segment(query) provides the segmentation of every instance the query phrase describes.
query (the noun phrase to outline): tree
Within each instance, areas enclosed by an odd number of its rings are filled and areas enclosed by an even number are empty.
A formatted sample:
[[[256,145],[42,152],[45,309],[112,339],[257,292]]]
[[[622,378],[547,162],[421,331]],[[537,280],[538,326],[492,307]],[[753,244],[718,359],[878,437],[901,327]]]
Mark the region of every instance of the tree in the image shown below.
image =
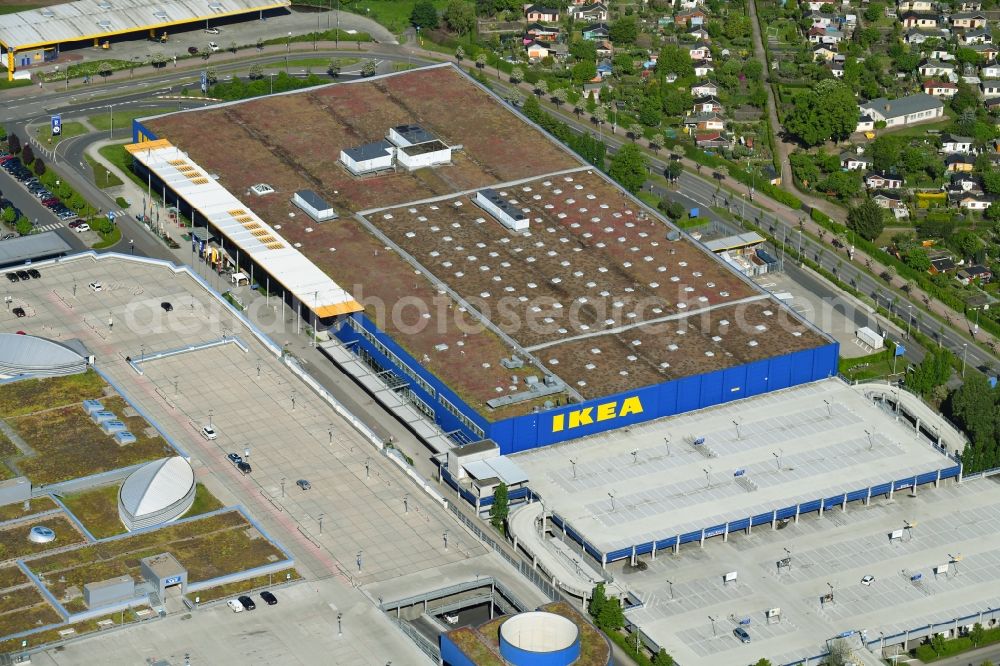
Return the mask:
[[[665,175],[669,181],[674,182],[677,180],[683,171],[683,168],[679,161],[675,160],[671,160],[667,165],[665,171]]]
[[[946,639],[943,635],[939,633],[935,633],[930,639],[929,642],[936,655],[940,655],[944,651]]]
[[[684,205],[679,202],[672,200],[665,196],[661,200],[658,205],[658,208],[665,213],[668,218],[676,222],[684,215],[685,210]]]
[[[443,13],[443,18],[449,29],[460,35],[464,35],[473,31],[476,22],[475,11],[473,5],[463,0],[450,0]]]
[[[977,621],[969,632],[969,637],[975,647],[980,645],[985,637],[985,628]]]
[[[567,101],[568,91],[564,88],[559,88],[552,92],[551,98],[554,103],[559,107]]]
[[[255,64],[250,67],[248,75],[251,81],[255,81],[263,78],[263,70],[262,66],[258,64]],[[332,74],[330,75],[337,76],[332,71],[328,70]],[[338,75],[340,70],[337,70]],[[331,68],[333,64],[331,61]]]
[[[674,666],[676,661],[667,653],[665,649],[661,648],[659,652],[653,656],[652,661],[653,666]]]
[[[596,63],[592,60],[581,60],[573,65],[571,72],[574,82],[581,84],[592,80],[596,75]]]
[[[376,61],[373,59],[367,59],[364,64],[362,68],[361,73],[363,77],[368,77],[372,76],[376,73],[377,69]]]
[[[811,146],[820,144],[830,139],[841,140],[847,137],[856,129],[858,116],[857,104],[852,90],[845,84],[834,79],[825,79],[812,89],[795,97],[792,111],[786,116],[785,129],[806,145]]]
[[[30,166],[34,162],[35,158],[31,145],[26,143],[23,147],[21,156],[21,160],[25,166]]]
[[[493,500],[489,513],[491,525],[502,534],[505,532],[505,524],[509,511],[509,497],[507,485],[502,482],[494,489]]]
[[[33,167],[34,171],[37,176],[41,176],[45,174],[46,170],[46,166],[41,158],[36,158]]]
[[[524,81],[524,70],[520,67],[514,67],[511,72],[510,77],[510,81],[513,83],[519,83]]]
[[[631,124],[627,129],[628,134],[632,136],[633,141],[637,141],[644,137],[644,130],[641,124]]]
[[[661,102],[659,97],[651,94],[644,97],[640,105],[638,117],[640,123],[649,127],[656,127],[660,125],[661,119]]]
[[[927,250],[922,247],[915,246],[908,249],[905,253],[903,258],[905,263],[911,268],[921,272],[925,272],[929,269],[931,265]]]
[[[593,112],[594,119],[598,124],[600,126],[607,122],[608,116],[607,109],[602,106],[598,106]]]
[[[20,153],[21,149],[21,143],[19,137],[13,133],[9,135],[7,140],[10,153],[15,154]]]
[[[3,211],[2,217],[5,223],[12,224],[16,221],[16,214],[13,206],[7,206]]]
[[[218,82],[218,75],[215,69],[207,69],[205,72],[206,78],[208,85],[213,85]]]
[[[884,210],[873,201],[869,199],[861,204],[850,209],[848,215],[848,227],[867,240],[872,241],[881,233],[884,227]]]
[[[949,417],[968,434],[970,442],[962,454],[963,466],[967,473],[972,473],[997,466],[1000,459],[997,448],[997,437],[1000,420],[997,409],[998,391],[991,388],[985,376],[976,372],[967,374],[961,386],[951,396],[948,402]]]
[[[874,170],[879,171],[890,171],[896,168],[900,163],[904,146],[903,141],[900,137],[893,135],[884,135],[875,139],[869,147],[868,154],[872,160]]]
[[[485,52],[484,52],[477,55],[476,60],[476,67],[479,69],[484,69],[487,63],[487,56]]]
[[[597,620],[598,627],[608,633],[617,631],[624,626],[625,619],[619,598],[608,598],[602,608]]]
[[[23,236],[31,233],[33,229],[33,226],[31,222],[27,217],[22,215],[17,221],[15,225],[15,228],[18,233]]]
[[[638,35],[638,28],[635,17],[629,16],[625,16],[611,25],[608,33],[609,37],[613,44],[620,46],[631,44],[635,42]]]
[[[772,666],[772,665],[771,661],[765,658],[762,658],[755,662],[754,666]]]
[[[455,55],[456,60],[460,63],[464,59],[465,55],[465,49],[460,45],[456,48]]]
[[[578,117],[582,115],[586,109],[586,102],[581,98],[574,103],[573,112]],[[998,210],[1000,210],[1000,206],[998,206]]]
[[[598,583],[592,591],[590,600],[588,604],[588,612],[595,621],[599,617],[607,602],[604,583]]]
[[[548,82],[543,79],[538,81],[534,85],[534,90],[535,94],[539,97],[543,96],[547,94],[549,90]]]
[[[422,29],[432,29],[438,26],[439,19],[436,8],[430,0],[420,0],[414,6],[410,15],[410,22],[414,27],[418,27]]]
[[[621,147],[613,156],[608,173],[610,177],[616,181],[628,191],[634,194],[640,190],[647,177],[647,169],[645,159],[637,145],[629,143]]]
[[[106,79],[106,78],[110,76],[113,70],[111,63],[107,61],[101,61],[97,66],[96,70],[99,75]]]

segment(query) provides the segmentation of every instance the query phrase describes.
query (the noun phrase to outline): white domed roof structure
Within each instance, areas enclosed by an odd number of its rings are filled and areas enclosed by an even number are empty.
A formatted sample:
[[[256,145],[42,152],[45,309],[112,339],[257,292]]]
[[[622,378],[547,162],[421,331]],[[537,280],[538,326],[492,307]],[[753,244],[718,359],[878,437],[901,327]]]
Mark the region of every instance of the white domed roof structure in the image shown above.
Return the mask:
[[[196,487],[194,473],[189,463],[183,457],[170,457],[151,462],[141,467],[127,477],[119,491],[119,516],[125,527],[130,531],[169,522],[183,515],[193,504]]]
[[[87,359],[64,344],[36,336],[0,333],[0,376],[15,376],[19,375],[38,376],[55,376],[82,373],[87,369]]]

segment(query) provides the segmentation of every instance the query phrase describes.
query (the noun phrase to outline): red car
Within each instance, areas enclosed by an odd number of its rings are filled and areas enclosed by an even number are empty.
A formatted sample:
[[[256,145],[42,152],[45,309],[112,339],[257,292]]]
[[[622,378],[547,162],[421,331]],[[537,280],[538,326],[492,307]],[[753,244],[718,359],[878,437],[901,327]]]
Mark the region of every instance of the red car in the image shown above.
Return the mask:
[[[42,203],[47,207],[52,207],[60,203],[60,200],[56,197],[51,197],[43,200]]]

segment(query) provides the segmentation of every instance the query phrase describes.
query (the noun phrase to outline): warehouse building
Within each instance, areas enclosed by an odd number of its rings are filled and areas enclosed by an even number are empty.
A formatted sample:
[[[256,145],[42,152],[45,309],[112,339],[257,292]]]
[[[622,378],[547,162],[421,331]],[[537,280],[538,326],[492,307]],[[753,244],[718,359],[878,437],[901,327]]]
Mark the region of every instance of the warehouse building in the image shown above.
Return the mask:
[[[157,0],[79,0],[72,2],[23,11],[0,16],[0,48],[8,71],[8,80],[13,80],[16,70],[57,60],[63,49],[89,46],[108,48],[113,41],[147,34],[151,38],[158,38],[175,26],[209,25],[231,20],[236,17],[259,18],[290,6],[289,0],[179,0],[164,2]]]

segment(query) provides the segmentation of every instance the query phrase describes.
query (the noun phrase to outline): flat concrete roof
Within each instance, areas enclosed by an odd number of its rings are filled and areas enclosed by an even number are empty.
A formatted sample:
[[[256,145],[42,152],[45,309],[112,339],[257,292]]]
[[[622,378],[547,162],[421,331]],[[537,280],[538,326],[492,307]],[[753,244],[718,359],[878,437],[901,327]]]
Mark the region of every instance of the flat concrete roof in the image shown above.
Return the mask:
[[[44,7],[0,16],[0,42],[8,48],[17,50],[61,43],[104,38],[120,34],[160,28],[203,20],[208,20],[257,11],[289,6],[289,0],[209,0],[203,3],[192,0],[172,0],[165,2],[158,0],[76,0],[78,1]]]
[[[706,528],[804,502],[957,465],[924,440],[918,439],[912,427],[867,400],[860,390],[834,378],[683,415],[667,418],[513,456],[513,460],[529,473],[531,488],[544,499],[546,510],[556,512],[598,549],[605,552]]]
[[[886,656],[899,650],[894,637],[912,630],[917,639],[928,624],[945,623],[938,631],[954,628],[954,618],[968,618],[962,626],[999,615],[994,609],[1000,608],[1000,581],[995,574],[1000,561],[1000,487],[991,478],[918,490],[916,497],[899,493],[892,502],[879,497],[868,507],[850,505],[846,511],[829,511],[820,519],[815,513],[776,531],[755,528],[751,535],[731,535],[729,541],[648,560],[648,570],[628,574],[616,566],[614,576],[642,599],[644,606],[626,615],[685,666],[752,663],[763,655],[779,666],[824,653],[826,640],[853,630],[849,645],[858,649],[862,630],[873,652],[879,653],[882,633],[886,638]],[[732,633],[738,622],[747,618],[751,644],[741,644]],[[781,622],[766,622],[766,610],[781,608]],[[888,536],[908,523],[916,525],[899,540]],[[737,571],[737,580],[724,586],[722,576]],[[777,560],[790,557],[790,567],[777,569]],[[821,604],[819,599],[832,590],[835,600]],[[867,574],[876,579],[869,587],[860,583]],[[948,570],[935,574],[935,567],[948,564]]]

